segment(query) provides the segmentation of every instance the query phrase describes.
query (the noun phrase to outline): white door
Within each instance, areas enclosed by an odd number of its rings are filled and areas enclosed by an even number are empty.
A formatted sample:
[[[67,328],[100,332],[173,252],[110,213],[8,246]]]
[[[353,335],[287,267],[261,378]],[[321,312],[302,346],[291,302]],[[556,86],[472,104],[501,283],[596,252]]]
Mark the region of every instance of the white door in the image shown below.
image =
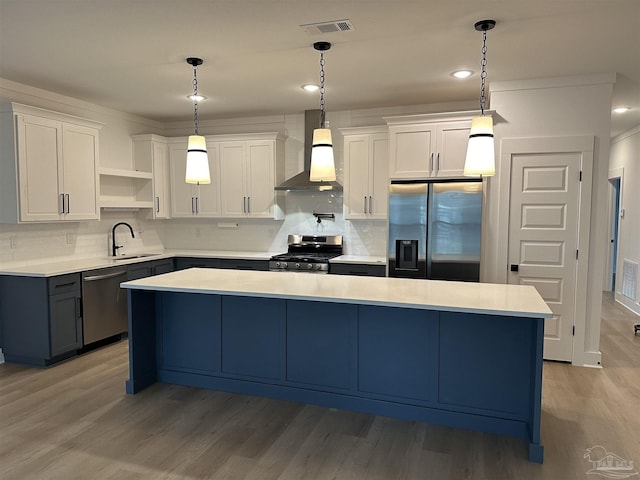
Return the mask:
[[[580,183],[582,152],[516,153],[511,158],[510,210],[509,215],[508,282],[534,286],[552,310],[554,316],[545,321],[544,358],[552,360],[571,361],[573,350],[573,333],[575,318],[576,281],[578,249]]]
[[[62,151],[61,140],[61,123],[52,120],[38,117],[18,115],[18,132],[19,189],[20,193],[20,218],[21,222],[34,221],[56,221],[61,219],[62,205],[59,188],[62,175],[59,160]]]
[[[170,212],[168,203],[169,197],[168,147],[166,143],[156,142],[152,142],[153,182],[154,203],[153,218],[158,219],[163,219],[170,218]]]
[[[367,219],[370,190],[369,185],[369,135],[350,135],[345,137],[344,148],[345,190],[344,203],[345,218],[350,219]]]
[[[435,176],[442,177],[458,177],[463,175],[467,147],[471,125],[471,121],[461,121],[459,122],[448,122],[438,125],[437,132],[437,149],[436,158],[434,163],[435,169]]]
[[[247,178],[246,180],[248,188],[247,212],[251,217],[262,218],[273,218],[273,212],[272,210],[275,199],[274,148],[274,141],[248,141],[246,151],[247,159]]]
[[[195,213],[195,197],[197,193],[195,186],[185,182],[187,147],[187,140],[183,142],[175,143],[170,145],[169,150],[170,176],[170,185],[171,217],[192,217]]]
[[[422,125],[412,125],[394,126],[389,129],[390,164],[389,175],[390,179],[417,178],[429,177],[434,169],[435,155],[436,127],[432,123]]]
[[[97,219],[99,218],[99,208],[97,202],[97,177],[96,170],[98,151],[98,131],[92,128],[77,125],[63,124],[63,138],[62,142],[63,160],[63,186],[62,191],[65,195],[66,203],[66,214],[64,218],[71,221]]]
[[[240,217],[245,216],[247,209],[247,195],[245,186],[246,172],[246,164],[245,157],[246,153],[245,142],[222,142],[219,148],[220,177],[221,181],[220,191],[221,197],[221,208],[222,216],[233,217]]]
[[[370,180],[370,195],[368,213],[370,218],[386,220],[388,208],[388,190],[389,186],[388,165],[389,152],[388,135],[385,133],[371,135],[371,151],[370,170],[369,174]]]

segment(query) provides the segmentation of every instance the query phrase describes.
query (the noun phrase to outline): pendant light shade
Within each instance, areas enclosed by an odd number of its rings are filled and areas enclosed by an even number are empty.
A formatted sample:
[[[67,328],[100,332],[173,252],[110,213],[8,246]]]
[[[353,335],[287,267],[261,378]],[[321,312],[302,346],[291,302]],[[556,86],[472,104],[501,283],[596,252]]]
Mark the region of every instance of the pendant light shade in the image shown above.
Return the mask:
[[[493,123],[491,115],[472,119],[471,127],[464,168],[464,175],[471,176],[479,175],[486,176],[491,176],[495,175],[495,157],[494,146]]]
[[[313,133],[313,139],[311,151],[310,181],[336,181],[335,167],[331,133],[330,129],[323,128],[321,129],[315,129]]]
[[[205,137],[198,135],[190,135],[188,139],[185,182],[191,184],[211,184],[208,157],[206,147],[206,141]]]
[[[206,144],[206,139],[198,134],[198,97],[197,68],[203,61],[201,58],[190,57],[185,61],[193,67],[193,84],[194,92],[192,97],[194,100],[194,119],[195,135],[188,136],[188,141],[186,163],[185,182],[191,184],[210,184],[211,182]]]
[[[324,64],[324,52],[331,48],[331,43],[327,42],[315,42],[313,48],[320,52],[320,64],[321,68],[320,73],[320,128],[314,129],[311,152],[310,181],[314,182],[331,181],[335,181],[336,177],[331,130],[325,127],[325,109],[324,96],[325,90],[324,83],[325,79]]]
[[[480,98],[481,116],[472,119],[472,121],[463,174],[467,176],[495,176],[495,152],[493,128],[493,120],[491,116],[485,116],[484,112],[486,100],[485,92],[486,78],[486,54],[487,50],[486,43],[486,31],[495,27],[496,23],[494,20],[483,20],[475,23],[474,28],[478,31],[483,31],[483,40],[481,70],[481,93]]]

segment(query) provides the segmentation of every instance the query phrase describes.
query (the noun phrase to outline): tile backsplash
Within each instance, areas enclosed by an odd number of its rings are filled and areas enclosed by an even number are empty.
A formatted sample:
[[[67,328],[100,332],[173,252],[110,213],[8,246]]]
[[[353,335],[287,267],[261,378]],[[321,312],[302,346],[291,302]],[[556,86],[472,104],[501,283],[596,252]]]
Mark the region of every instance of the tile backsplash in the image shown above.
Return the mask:
[[[103,211],[100,221],[38,224],[0,225],[0,268],[111,255],[111,226],[120,221],[126,221],[133,226],[137,238],[131,238],[127,228],[120,227],[116,233],[118,243],[125,247],[119,252],[166,249],[255,251],[281,253],[287,249],[287,234],[309,234],[344,235],[344,253],[354,255],[385,256],[387,228],[386,221],[344,221],[342,206],[342,193],[314,192],[287,192],[285,200],[285,219],[280,221],[263,219],[223,219],[219,218],[197,219],[175,219],[155,221],[144,218],[144,214],[131,211]],[[318,224],[312,213],[333,213],[336,219],[324,219]]]

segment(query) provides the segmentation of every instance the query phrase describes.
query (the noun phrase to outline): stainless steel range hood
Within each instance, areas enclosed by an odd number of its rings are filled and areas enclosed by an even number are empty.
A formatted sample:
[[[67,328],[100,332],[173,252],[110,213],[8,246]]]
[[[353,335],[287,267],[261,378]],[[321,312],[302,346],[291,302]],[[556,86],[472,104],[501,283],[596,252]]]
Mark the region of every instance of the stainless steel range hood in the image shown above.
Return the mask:
[[[312,182],[309,180],[310,172],[311,150],[313,134],[313,130],[318,127],[319,121],[320,110],[307,110],[305,113],[305,121],[304,125],[305,129],[304,156],[304,170],[290,178],[281,184],[275,187],[275,191],[329,191],[334,192],[343,190],[342,185],[335,181]]]

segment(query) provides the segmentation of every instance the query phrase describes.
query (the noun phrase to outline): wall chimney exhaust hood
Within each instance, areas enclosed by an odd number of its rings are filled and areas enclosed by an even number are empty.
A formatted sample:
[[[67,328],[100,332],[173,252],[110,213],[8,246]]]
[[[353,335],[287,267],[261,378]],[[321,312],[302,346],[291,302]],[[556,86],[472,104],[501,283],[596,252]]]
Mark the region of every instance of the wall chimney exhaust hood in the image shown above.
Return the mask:
[[[318,127],[319,122],[320,110],[307,110],[305,113],[304,130],[305,128],[304,145],[304,170],[290,178],[281,184],[275,187],[275,191],[327,191],[334,192],[343,190],[342,185],[335,181],[315,182],[310,181],[311,145],[312,147],[313,130]]]

